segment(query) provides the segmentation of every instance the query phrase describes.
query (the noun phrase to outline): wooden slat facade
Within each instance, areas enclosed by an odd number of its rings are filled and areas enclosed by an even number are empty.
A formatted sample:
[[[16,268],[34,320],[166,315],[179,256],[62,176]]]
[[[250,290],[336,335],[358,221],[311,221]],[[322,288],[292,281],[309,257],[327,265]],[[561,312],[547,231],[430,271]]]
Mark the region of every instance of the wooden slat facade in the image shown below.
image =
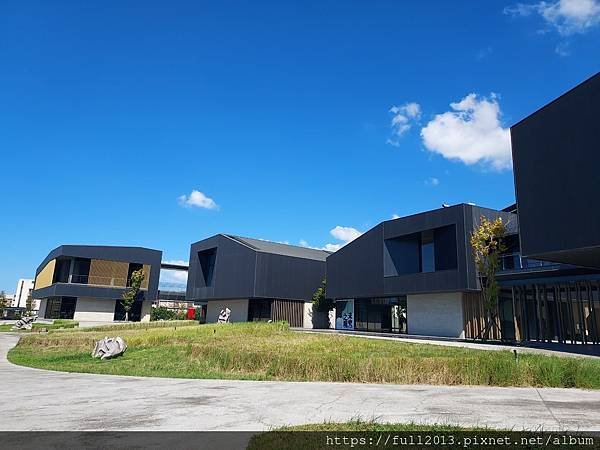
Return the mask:
[[[291,327],[303,327],[304,301],[286,300],[275,299],[273,300],[271,312],[273,321],[287,321]]]
[[[485,327],[485,312],[480,292],[469,292],[467,293],[463,293],[463,316],[465,336],[466,339],[481,339],[483,331]],[[489,339],[494,340],[501,340],[500,323],[498,315],[496,315],[496,326],[493,326],[490,332]]]
[[[96,259],[92,259],[91,261],[88,280],[88,284],[95,285],[125,287],[127,284],[127,278],[129,266],[129,262],[124,262]]]

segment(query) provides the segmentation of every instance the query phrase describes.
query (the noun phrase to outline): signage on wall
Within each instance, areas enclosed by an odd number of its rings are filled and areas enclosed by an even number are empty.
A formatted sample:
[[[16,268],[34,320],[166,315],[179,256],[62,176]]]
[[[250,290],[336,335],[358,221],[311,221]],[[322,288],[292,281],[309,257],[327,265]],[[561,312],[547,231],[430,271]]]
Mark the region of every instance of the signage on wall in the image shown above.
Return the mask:
[[[336,305],[336,329],[347,330],[354,330],[354,300],[346,300],[344,301],[338,301]]]

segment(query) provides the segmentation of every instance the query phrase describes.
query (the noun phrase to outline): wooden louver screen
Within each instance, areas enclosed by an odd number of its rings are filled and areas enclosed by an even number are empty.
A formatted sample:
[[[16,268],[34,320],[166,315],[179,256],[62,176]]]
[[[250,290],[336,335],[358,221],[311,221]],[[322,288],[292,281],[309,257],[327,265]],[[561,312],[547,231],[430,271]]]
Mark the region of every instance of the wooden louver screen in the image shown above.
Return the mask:
[[[302,327],[303,323],[304,301],[284,300],[277,299],[273,301],[272,310],[272,321],[287,321],[291,327]]]
[[[467,293],[463,293],[463,314],[465,337],[467,339],[481,339],[483,330],[485,329],[485,311],[482,298],[480,292],[469,292]],[[496,312],[496,326],[492,327],[489,337],[492,339],[501,339],[501,333],[499,332],[500,322]]]
[[[144,264],[143,267],[144,279],[141,285],[141,289],[148,289],[149,284],[150,272],[150,268],[151,266],[147,264]]]
[[[124,287],[127,285],[127,279],[129,263],[106,260],[92,259],[90,264],[89,279],[88,284],[96,285]]]

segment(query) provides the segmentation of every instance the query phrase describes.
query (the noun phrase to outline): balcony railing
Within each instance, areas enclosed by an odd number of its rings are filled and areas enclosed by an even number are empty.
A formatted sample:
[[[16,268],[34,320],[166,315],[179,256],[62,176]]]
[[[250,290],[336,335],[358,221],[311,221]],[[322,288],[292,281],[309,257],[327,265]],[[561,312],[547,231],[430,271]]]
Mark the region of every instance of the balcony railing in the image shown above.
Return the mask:
[[[68,283],[93,285],[102,286],[127,287],[129,283],[126,278],[107,277],[98,276],[82,275],[70,275]]]
[[[520,253],[513,253],[509,254],[503,255],[500,258],[500,271],[509,271],[532,270],[543,268],[548,268],[560,265],[557,263],[539,260],[530,258],[522,257]]]

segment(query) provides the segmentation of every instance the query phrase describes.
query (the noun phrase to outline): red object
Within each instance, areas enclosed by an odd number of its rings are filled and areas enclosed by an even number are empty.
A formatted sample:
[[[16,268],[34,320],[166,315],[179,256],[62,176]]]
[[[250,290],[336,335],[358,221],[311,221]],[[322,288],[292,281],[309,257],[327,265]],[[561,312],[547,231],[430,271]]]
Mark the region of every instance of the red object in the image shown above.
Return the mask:
[[[187,311],[187,319],[190,320],[194,320],[195,318],[195,309],[193,308],[188,308]]]

